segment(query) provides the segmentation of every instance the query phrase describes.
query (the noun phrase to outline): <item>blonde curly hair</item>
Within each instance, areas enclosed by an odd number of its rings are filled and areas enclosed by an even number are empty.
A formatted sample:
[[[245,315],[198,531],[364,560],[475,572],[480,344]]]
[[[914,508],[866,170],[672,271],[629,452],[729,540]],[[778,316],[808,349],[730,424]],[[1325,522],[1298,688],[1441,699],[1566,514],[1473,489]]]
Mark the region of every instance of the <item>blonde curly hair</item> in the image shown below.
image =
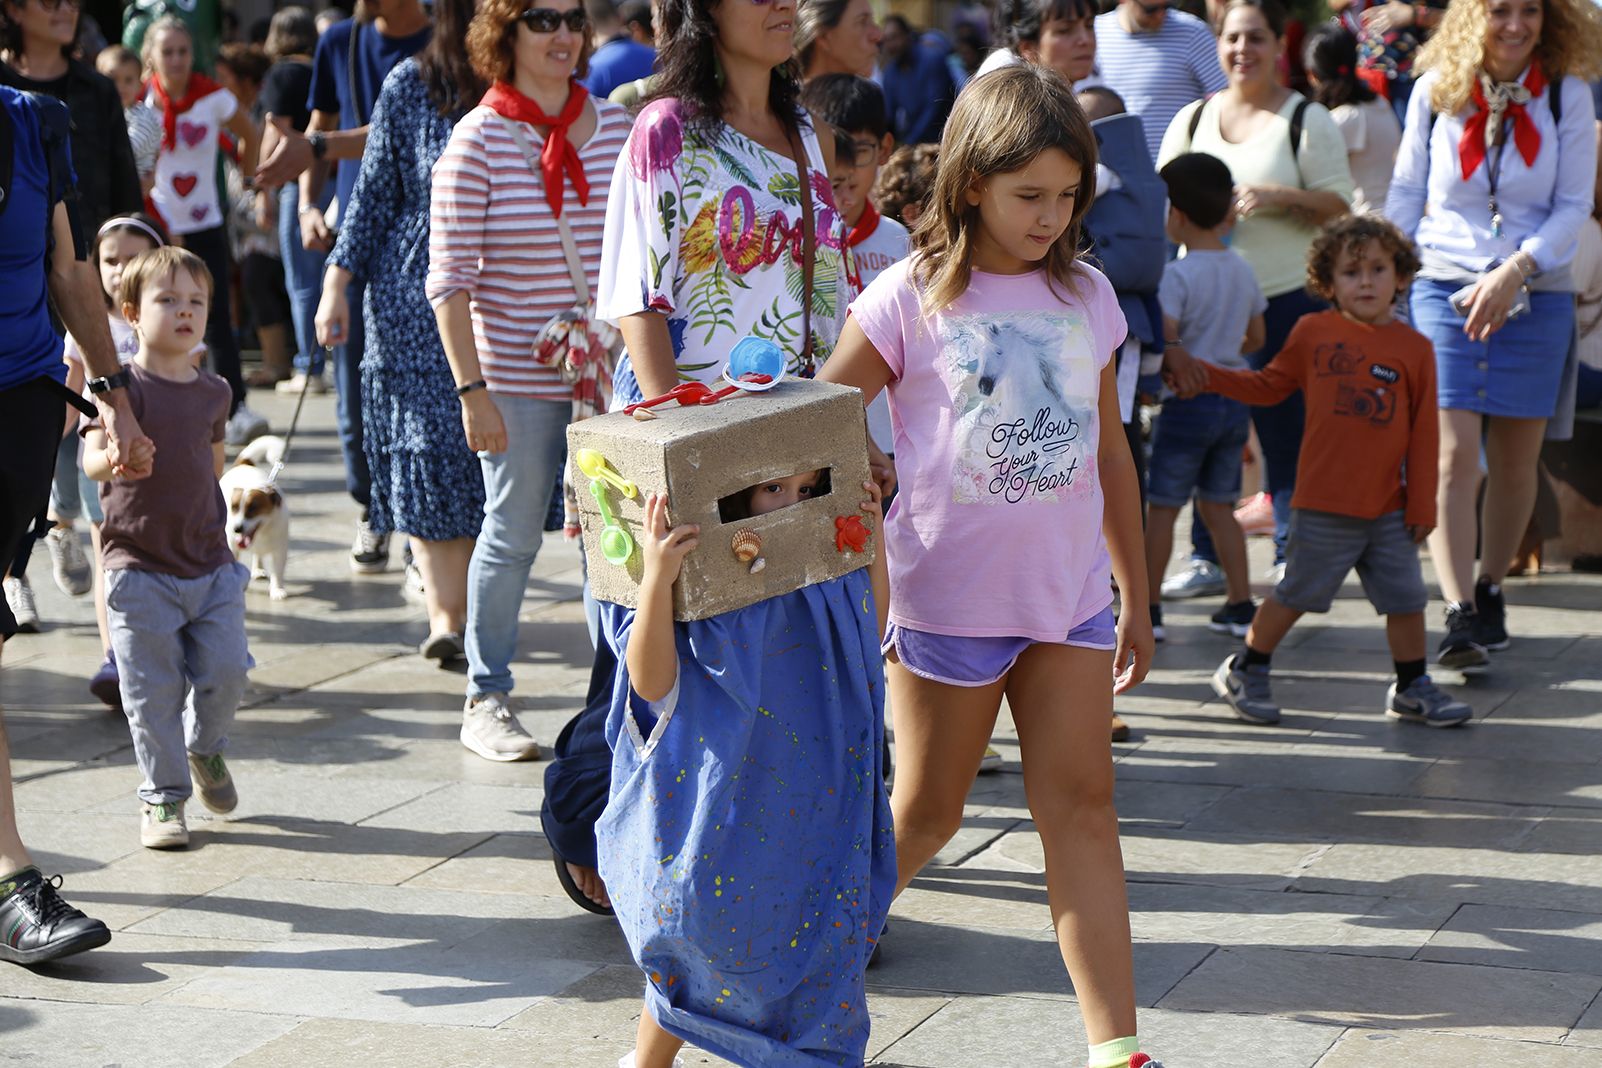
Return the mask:
[[[1433,70],[1438,75],[1431,92],[1431,106],[1439,114],[1454,115],[1470,103],[1474,86],[1484,61],[1484,48],[1489,25],[1488,0],[1452,0],[1436,32],[1420,51],[1415,66],[1420,71]],[[1543,0],[1542,27],[1535,54],[1549,83],[1556,87],[1567,74],[1589,81],[1602,76],[1602,10],[1589,0]]]

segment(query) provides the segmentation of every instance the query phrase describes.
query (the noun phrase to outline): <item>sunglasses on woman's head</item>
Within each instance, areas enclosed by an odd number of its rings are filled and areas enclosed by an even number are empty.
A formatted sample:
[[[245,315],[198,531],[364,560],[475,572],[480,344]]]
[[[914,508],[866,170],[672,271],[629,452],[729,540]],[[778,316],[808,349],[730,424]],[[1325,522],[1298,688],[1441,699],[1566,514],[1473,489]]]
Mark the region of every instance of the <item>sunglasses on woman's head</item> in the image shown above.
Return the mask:
[[[564,21],[568,29],[576,33],[584,31],[589,23],[585,10],[579,8],[563,11],[547,8],[532,8],[520,15],[519,20],[534,33],[554,33]]]

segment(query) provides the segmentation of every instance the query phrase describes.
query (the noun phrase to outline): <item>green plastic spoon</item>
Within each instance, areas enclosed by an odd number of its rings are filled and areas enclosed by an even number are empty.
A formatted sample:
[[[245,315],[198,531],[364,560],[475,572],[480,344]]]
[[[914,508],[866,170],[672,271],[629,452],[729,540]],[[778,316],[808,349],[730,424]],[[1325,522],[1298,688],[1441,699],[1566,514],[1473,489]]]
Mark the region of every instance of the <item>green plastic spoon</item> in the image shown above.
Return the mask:
[[[617,566],[625,566],[634,551],[634,541],[625,528],[618,524],[606,500],[605,485],[597,478],[590,481],[590,491],[596,500],[604,524],[599,539],[602,556],[608,562]]]

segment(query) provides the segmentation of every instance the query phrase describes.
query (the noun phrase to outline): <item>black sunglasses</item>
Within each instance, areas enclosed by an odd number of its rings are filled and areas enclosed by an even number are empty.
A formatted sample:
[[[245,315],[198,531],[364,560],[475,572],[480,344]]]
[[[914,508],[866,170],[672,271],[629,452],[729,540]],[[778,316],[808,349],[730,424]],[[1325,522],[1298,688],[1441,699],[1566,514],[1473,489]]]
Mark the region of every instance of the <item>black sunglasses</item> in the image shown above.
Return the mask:
[[[582,8],[576,8],[564,12],[548,8],[531,8],[517,18],[534,33],[553,33],[565,22],[568,29],[576,33],[584,31],[588,24],[588,16]]]

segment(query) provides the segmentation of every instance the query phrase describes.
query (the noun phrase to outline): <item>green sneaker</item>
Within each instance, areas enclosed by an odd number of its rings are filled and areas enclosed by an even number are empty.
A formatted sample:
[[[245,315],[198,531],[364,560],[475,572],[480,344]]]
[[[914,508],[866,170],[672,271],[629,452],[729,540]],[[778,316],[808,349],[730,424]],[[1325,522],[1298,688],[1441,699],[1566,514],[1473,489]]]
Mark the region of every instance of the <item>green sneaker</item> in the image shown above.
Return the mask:
[[[165,802],[156,804],[143,804],[141,810],[141,845],[151,849],[183,849],[189,844],[189,833],[185,819],[183,802]]]
[[[223,756],[219,754],[204,756],[191,752],[188,756],[193,781],[200,799],[207,809],[214,813],[223,814],[231,812],[236,808],[238,800],[237,791]]]

